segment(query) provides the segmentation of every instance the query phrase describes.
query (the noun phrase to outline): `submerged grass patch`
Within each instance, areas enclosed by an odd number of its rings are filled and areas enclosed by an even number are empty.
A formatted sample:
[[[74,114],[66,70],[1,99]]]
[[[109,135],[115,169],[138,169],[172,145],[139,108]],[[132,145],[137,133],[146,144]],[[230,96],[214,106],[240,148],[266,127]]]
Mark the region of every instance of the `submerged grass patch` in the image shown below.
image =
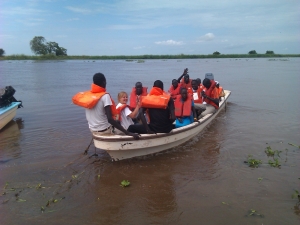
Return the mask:
[[[256,168],[261,164],[262,164],[262,161],[257,159],[255,159],[251,156],[253,155],[248,155],[248,157],[247,161],[243,161],[249,165],[249,167]]]

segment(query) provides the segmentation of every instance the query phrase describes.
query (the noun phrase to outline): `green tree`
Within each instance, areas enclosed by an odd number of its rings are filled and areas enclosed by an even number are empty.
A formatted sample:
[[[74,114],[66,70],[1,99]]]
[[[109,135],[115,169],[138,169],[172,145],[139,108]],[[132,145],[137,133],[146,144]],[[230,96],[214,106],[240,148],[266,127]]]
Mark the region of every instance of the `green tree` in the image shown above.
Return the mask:
[[[254,50],[251,50],[251,52],[250,50],[248,54],[256,54],[258,53]]]
[[[55,54],[57,56],[63,55],[67,55],[67,49],[63,48],[64,47],[59,47],[58,43],[54,42],[47,42],[47,48],[48,54]]]
[[[47,45],[45,44],[46,40],[44,37],[40,36],[35,36],[30,42],[30,47],[33,53],[35,53],[37,55],[46,55],[48,53],[47,49]]]
[[[274,54],[274,51],[268,51],[270,50],[266,51],[265,55],[266,54]]]
[[[5,53],[5,52],[1,47],[0,52],[0,57],[2,57]]]
[[[212,54],[215,55],[220,55],[221,53],[217,51],[216,51]]]
[[[46,42],[46,40],[44,37],[40,36],[36,36],[30,41],[30,45],[32,52],[33,52],[37,55],[55,54],[57,56],[63,55],[67,55],[67,49],[64,48],[59,46],[58,43],[54,42]]]

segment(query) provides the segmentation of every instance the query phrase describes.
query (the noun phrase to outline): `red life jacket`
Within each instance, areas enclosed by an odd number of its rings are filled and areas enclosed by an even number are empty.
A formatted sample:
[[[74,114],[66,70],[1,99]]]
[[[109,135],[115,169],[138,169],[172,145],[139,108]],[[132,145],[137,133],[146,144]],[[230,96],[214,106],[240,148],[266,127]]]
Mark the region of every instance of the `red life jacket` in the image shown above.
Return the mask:
[[[72,102],[76,105],[89,109],[91,109],[96,105],[103,95],[108,94],[106,91],[106,89],[94,84],[91,85],[91,90],[77,93],[72,98]],[[115,118],[116,114],[117,114],[116,107],[114,101],[111,97],[109,94],[111,101],[112,101],[111,110],[113,118]]]
[[[205,94],[211,98],[215,98],[218,99],[219,97],[218,91],[216,87],[215,88],[216,84],[214,80],[211,80],[211,84],[210,88],[206,90]],[[205,98],[205,102],[213,106],[217,109],[220,107],[217,105],[212,101],[207,98]]]
[[[202,98],[202,94],[201,96],[202,88],[201,90],[198,86],[198,90],[197,88],[196,92],[193,92],[193,97],[194,103],[197,103],[202,104],[203,103]],[[194,97],[195,93],[198,97],[198,99],[195,99]]]
[[[182,117],[189,116],[191,115],[192,99],[190,95],[188,95],[187,100],[183,102],[181,97],[176,98],[175,103],[174,101],[175,111],[175,116],[178,117]]]
[[[155,87],[153,87],[148,95],[143,97],[141,107],[146,108],[155,108],[166,109],[171,96],[170,95],[159,88]]]
[[[184,78],[183,77],[180,83],[182,88],[183,87],[189,89],[187,88],[192,88],[191,81],[192,83],[192,79],[189,79],[189,82],[187,84],[184,82]]]
[[[139,96],[136,95],[136,91],[135,87],[133,87],[130,95],[130,101],[129,105],[132,110],[137,107],[136,106],[138,100],[141,101],[142,101],[142,96],[146,96],[147,94],[147,87],[143,87],[141,95]]]
[[[177,95],[180,95],[181,84],[178,84],[178,86],[174,91],[174,89],[173,85],[171,85],[168,91],[173,99],[176,99]]]

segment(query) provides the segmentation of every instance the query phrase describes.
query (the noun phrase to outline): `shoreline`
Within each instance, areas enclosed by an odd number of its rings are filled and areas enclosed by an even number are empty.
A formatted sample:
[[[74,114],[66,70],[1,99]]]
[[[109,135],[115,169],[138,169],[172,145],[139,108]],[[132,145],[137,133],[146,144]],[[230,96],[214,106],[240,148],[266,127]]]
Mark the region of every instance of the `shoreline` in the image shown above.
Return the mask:
[[[161,59],[163,60],[172,59],[204,59],[217,58],[215,59],[222,58],[283,58],[296,57],[300,57],[300,54],[232,54],[222,55],[224,54],[218,55],[186,55],[182,54],[176,55],[136,55],[128,56],[124,55],[110,56],[88,56],[84,55],[64,56],[46,55],[40,56],[33,56],[20,54],[16,55],[12,55],[4,56],[0,57],[0,60],[82,60],[86,59],[91,60],[125,60],[129,61],[138,60]]]

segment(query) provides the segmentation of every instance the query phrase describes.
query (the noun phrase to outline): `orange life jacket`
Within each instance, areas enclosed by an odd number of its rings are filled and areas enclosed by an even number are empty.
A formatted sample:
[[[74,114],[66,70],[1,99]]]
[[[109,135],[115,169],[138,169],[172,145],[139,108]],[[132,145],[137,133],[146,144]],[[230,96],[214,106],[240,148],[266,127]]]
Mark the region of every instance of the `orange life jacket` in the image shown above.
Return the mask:
[[[183,87],[184,87],[188,89],[188,88],[192,88],[191,81],[192,83],[192,79],[189,79],[189,82],[186,84],[184,80],[184,79],[183,77],[180,83],[182,88]]]
[[[202,89],[200,89],[199,86],[196,92],[193,92],[193,97],[194,103],[197,103],[202,104],[203,103],[202,98],[202,94],[201,96]],[[194,94],[197,94],[198,95],[198,99],[194,99]]]
[[[155,87],[153,87],[148,95],[143,97],[141,107],[146,108],[155,108],[166,109],[171,96],[170,95],[159,88]]]
[[[146,96],[147,94],[147,87],[143,87],[141,95],[139,96],[136,95],[136,91],[135,87],[133,87],[130,95],[130,101],[129,105],[132,110],[135,108],[136,108],[136,106],[138,98],[140,98],[139,100],[141,101],[142,100],[142,96]]]
[[[173,85],[171,85],[168,91],[173,99],[176,99],[177,95],[180,95],[181,84],[178,84],[178,86],[174,91],[174,89]]]
[[[218,97],[222,97],[220,96],[223,90],[223,89],[220,85],[218,89],[217,87],[218,95]]]
[[[130,107],[126,104],[122,104],[120,107],[116,108],[117,113],[116,118],[117,120],[122,121],[121,113],[126,107]]]
[[[181,97],[176,98],[175,103],[174,101],[175,111],[175,116],[178,117],[190,116],[191,115],[192,99],[192,98],[189,94],[185,102],[183,102]]]
[[[211,84],[210,88],[206,90],[205,94],[211,98],[213,98],[218,99],[219,97],[218,91],[216,87],[215,88],[216,84],[214,80],[211,80]],[[207,98],[205,98],[205,102],[209,104],[214,106],[217,109],[220,107],[217,105],[212,101]]]
[[[76,105],[89,109],[91,109],[96,105],[103,95],[107,94],[110,94],[106,92],[106,89],[94,84],[91,85],[91,90],[77,93],[72,98],[72,102]],[[117,113],[115,103],[111,96],[109,95],[111,99],[112,103],[111,108],[113,118],[115,118],[115,117]]]

